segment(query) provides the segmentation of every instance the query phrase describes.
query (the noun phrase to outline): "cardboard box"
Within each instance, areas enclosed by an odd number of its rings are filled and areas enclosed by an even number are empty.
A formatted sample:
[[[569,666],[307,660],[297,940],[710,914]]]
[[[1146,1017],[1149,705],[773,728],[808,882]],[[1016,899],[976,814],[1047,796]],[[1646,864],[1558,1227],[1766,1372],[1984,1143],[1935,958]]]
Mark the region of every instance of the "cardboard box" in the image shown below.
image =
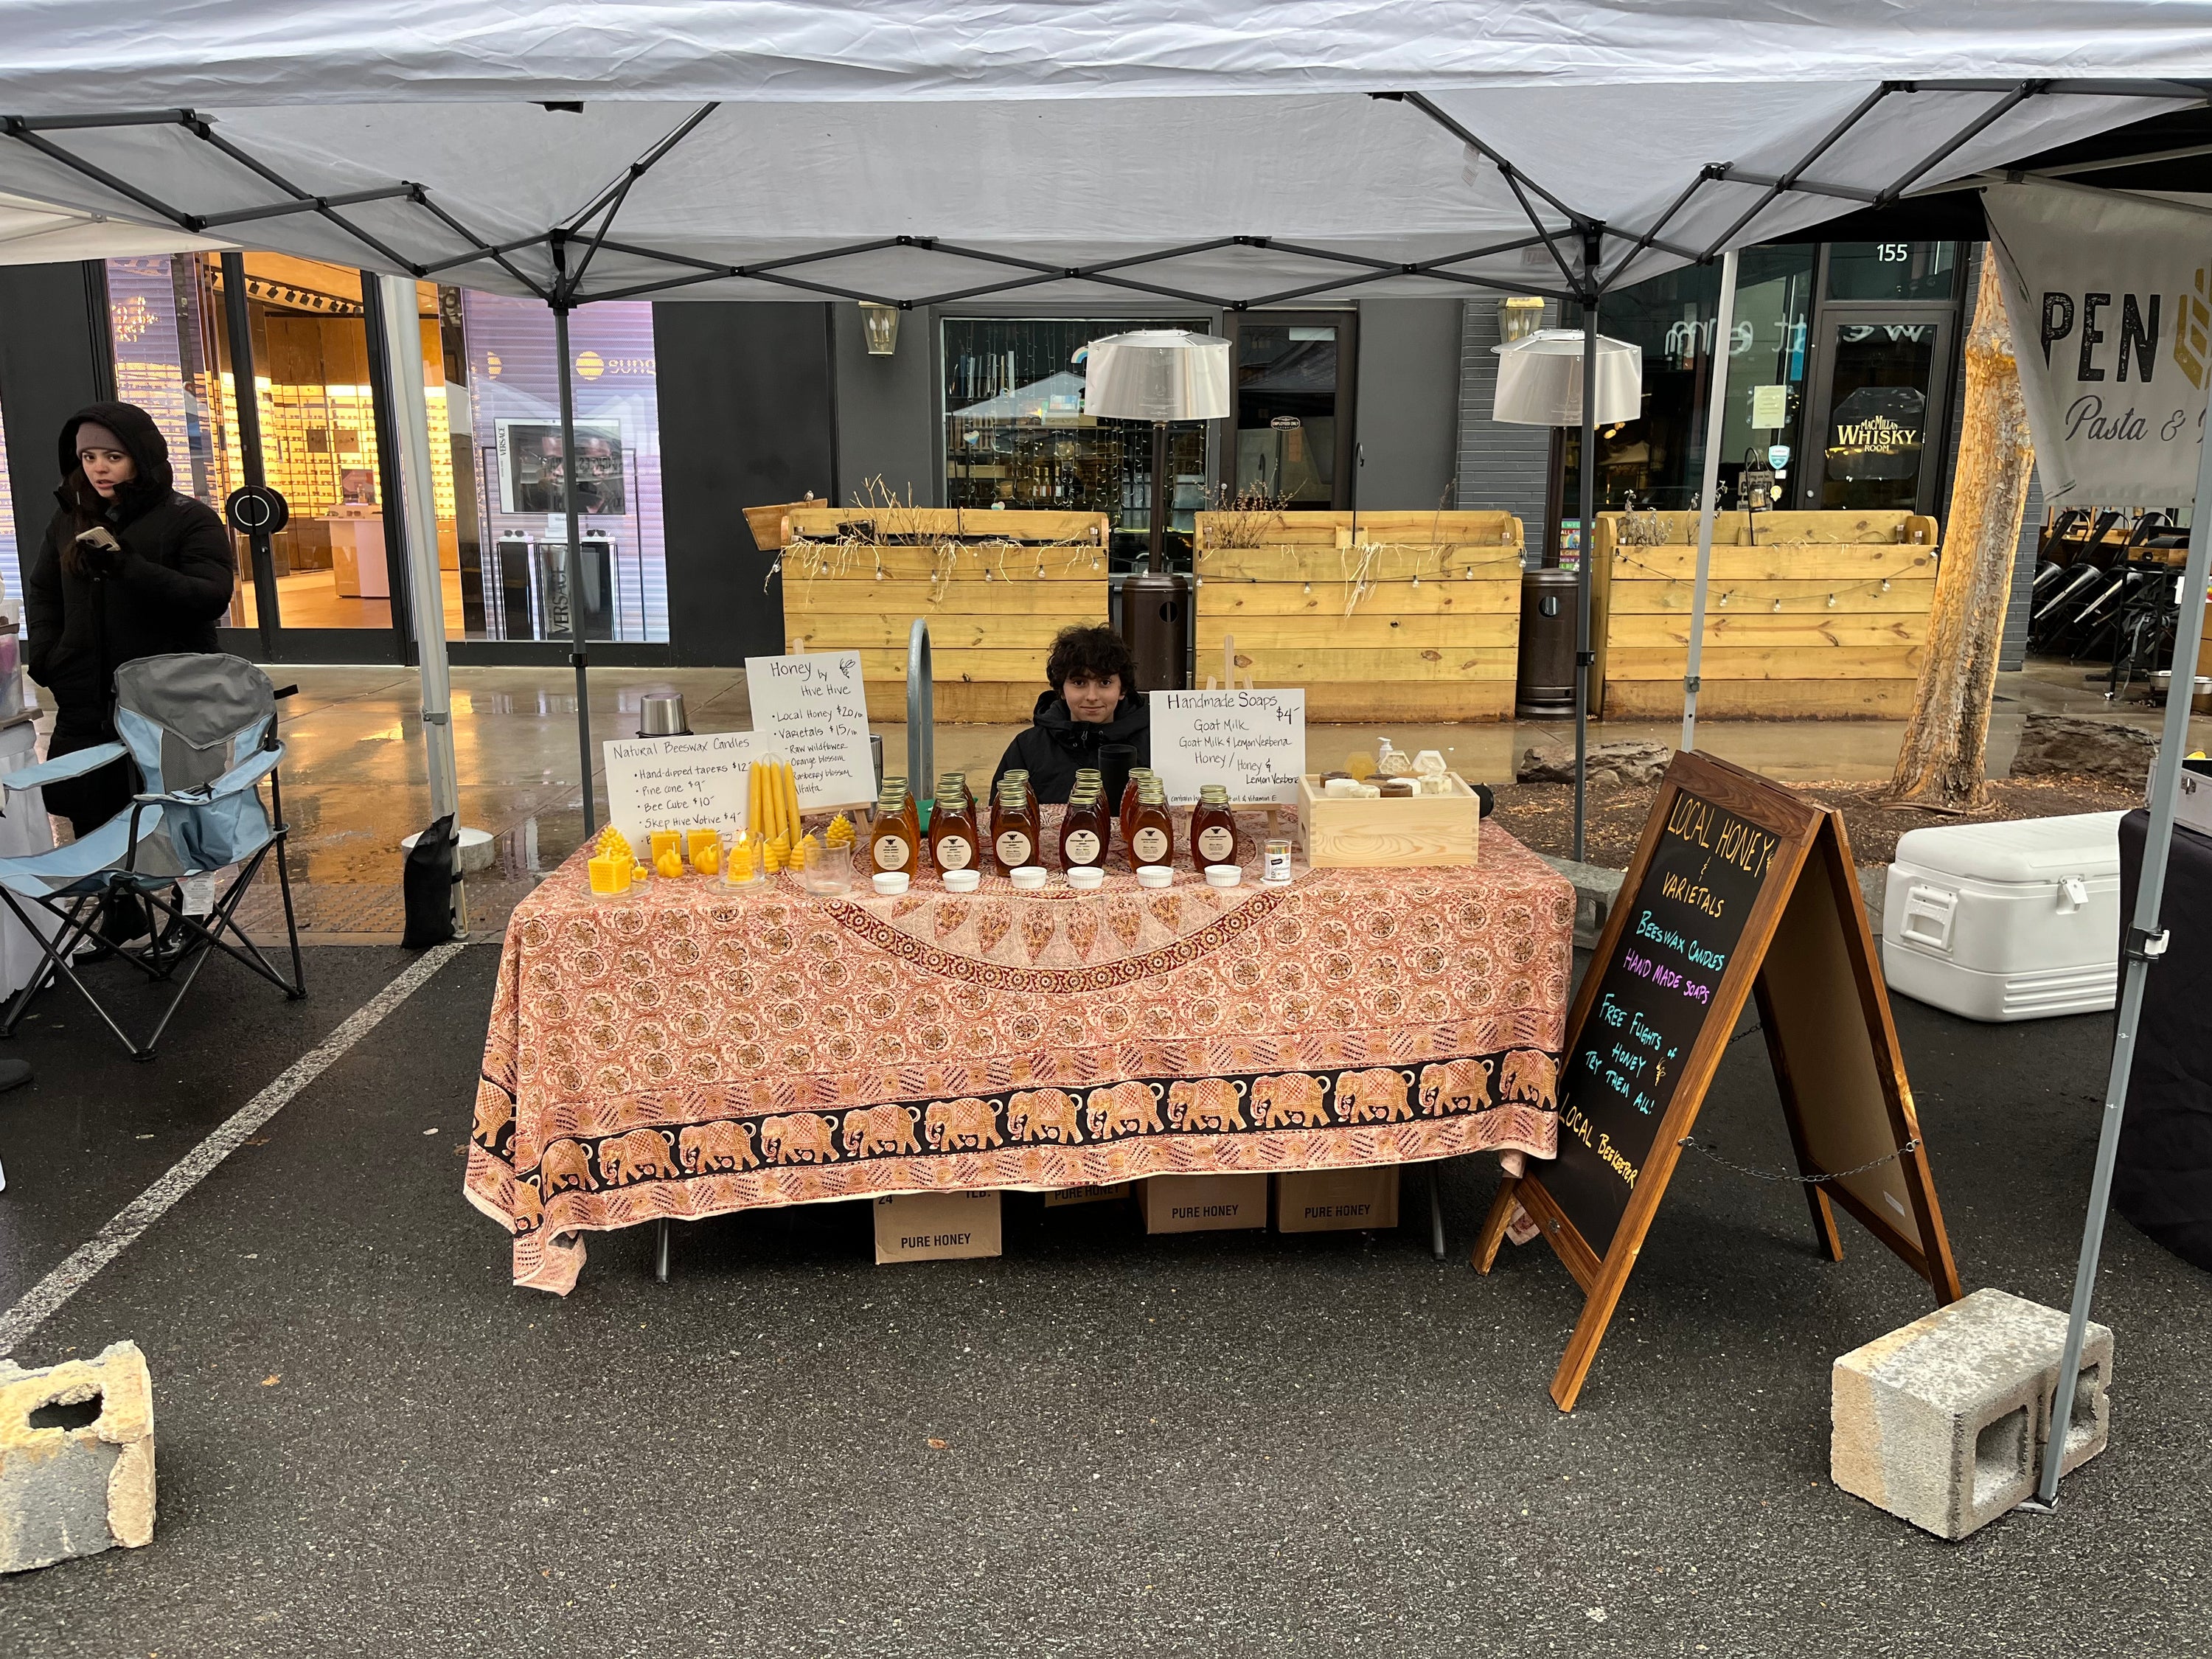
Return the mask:
[[[1043,1195],[1043,1206],[1048,1207],[1089,1204],[1125,1198],[1131,1193],[1133,1182],[1124,1182],[1112,1184],[1084,1186],[1049,1191]]]
[[[1144,1200],[1148,1234],[1202,1231],[1264,1228],[1267,1223],[1268,1178],[1265,1174],[1155,1176],[1145,1182]]]
[[[874,1201],[876,1263],[995,1257],[1001,1255],[1001,1194],[994,1192],[930,1193],[884,1196]]]
[[[1276,1176],[1276,1229],[1284,1233],[1323,1231],[1395,1228],[1397,1224],[1401,1166],[1384,1165],[1287,1173]]]

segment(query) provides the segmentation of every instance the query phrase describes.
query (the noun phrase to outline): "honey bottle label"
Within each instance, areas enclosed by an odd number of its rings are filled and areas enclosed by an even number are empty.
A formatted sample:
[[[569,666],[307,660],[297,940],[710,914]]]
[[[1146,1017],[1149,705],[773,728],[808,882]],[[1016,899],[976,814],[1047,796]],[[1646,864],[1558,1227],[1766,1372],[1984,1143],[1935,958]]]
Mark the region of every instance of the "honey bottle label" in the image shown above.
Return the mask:
[[[937,842],[934,849],[936,861],[941,870],[950,871],[967,868],[974,860],[974,845],[967,837],[957,835],[946,835]]]
[[[1027,833],[1018,830],[1006,830],[998,835],[995,844],[998,859],[1008,867],[1018,867],[1030,863],[1031,840]]]
[[[1090,830],[1076,830],[1069,832],[1065,838],[1064,849],[1066,861],[1072,866],[1086,866],[1095,864],[1100,857],[1100,842],[1097,835]]]
[[[1168,854],[1169,837],[1167,832],[1155,826],[1147,825],[1138,829],[1131,838],[1131,848],[1136,862],[1142,864],[1158,864],[1164,861]]]
[[[1209,825],[1200,831],[1198,840],[1199,848],[1207,861],[1212,863],[1225,863],[1231,860],[1235,848],[1235,836],[1233,831],[1224,826]]]

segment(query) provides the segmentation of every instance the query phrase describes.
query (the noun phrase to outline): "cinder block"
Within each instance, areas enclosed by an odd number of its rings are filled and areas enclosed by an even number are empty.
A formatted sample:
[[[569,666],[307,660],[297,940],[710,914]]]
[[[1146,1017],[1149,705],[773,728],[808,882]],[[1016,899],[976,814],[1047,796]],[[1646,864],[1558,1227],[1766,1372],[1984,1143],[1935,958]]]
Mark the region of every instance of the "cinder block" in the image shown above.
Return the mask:
[[[155,1452],[150,1381],[143,1356],[134,1342],[113,1343],[92,1361],[76,1360],[32,1372],[0,1359],[0,1571],[19,1571],[122,1546],[134,1548],[151,1542],[155,1516]],[[97,1405],[97,1415],[83,1422],[83,1407]]]
[[[1986,1288],[1842,1357],[1833,1364],[1832,1401],[1832,1477],[1839,1486],[1941,1537],[1962,1539],[2033,1493],[2051,1426],[2068,1322],[2064,1314],[1999,1291]],[[2103,1449],[2110,1434],[2108,1389],[2113,1348],[2111,1329],[2094,1323],[2087,1328],[2078,1389],[2067,1416],[2064,1468],[2070,1470]]]

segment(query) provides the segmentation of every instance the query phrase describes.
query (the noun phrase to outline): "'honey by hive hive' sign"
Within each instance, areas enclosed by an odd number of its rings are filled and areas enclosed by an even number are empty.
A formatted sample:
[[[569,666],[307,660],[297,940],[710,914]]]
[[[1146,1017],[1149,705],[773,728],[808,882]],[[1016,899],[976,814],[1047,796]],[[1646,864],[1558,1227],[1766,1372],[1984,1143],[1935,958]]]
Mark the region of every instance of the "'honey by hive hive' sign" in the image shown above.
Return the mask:
[[[878,798],[860,653],[851,650],[747,658],[746,674],[753,729],[774,751],[790,760],[799,806],[807,812],[871,804]]]
[[[1814,806],[1756,775],[1701,755],[1676,755],[1571,1013],[1558,1097],[1558,1157],[1504,1184],[1475,1249],[1475,1265],[1488,1272],[1507,1227],[1520,1215],[1534,1223],[1587,1294],[1585,1308],[1551,1389],[1561,1409],[1571,1409],[1719,1062],[1753,996],[1819,1239],[1832,1260],[1842,1255],[1832,1206],[1851,1214],[1951,1301],[1961,1294],[1936,1201],[1840,814]],[[1746,1163],[1756,1158],[1749,1143],[1734,1149]]]

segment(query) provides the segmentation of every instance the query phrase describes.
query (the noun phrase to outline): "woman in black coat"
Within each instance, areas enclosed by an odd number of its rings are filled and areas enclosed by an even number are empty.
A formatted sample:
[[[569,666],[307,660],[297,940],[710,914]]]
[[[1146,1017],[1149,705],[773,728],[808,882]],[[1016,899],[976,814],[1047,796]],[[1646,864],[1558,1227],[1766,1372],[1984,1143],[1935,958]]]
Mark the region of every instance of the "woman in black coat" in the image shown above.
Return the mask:
[[[59,434],[60,507],[25,574],[27,665],[32,677],[51,692],[57,712],[47,757],[51,759],[117,738],[112,705],[114,670],[139,656],[216,650],[216,624],[231,604],[235,568],[231,537],[212,507],[174,490],[166,441],[147,412],[126,403],[102,403],[84,409],[66,422]],[[126,807],[136,787],[134,769],[126,758],[86,775],[46,787],[47,809],[70,820],[78,836],[87,836]]]

